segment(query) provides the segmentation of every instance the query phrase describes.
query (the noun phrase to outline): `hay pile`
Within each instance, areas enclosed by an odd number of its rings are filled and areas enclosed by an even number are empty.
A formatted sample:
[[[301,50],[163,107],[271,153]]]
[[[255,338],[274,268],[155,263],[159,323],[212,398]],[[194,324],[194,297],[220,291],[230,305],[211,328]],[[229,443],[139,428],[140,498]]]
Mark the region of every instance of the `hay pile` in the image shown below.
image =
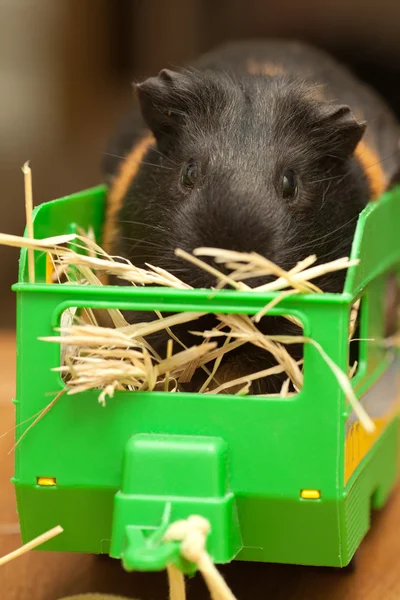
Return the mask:
[[[212,330],[195,332],[196,321],[205,313],[181,313],[164,317],[156,311],[154,320],[143,323],[129,324],[119,310],[111,309],[106,312],[111,326],[105,327],[99,322],[98,313],[89,309],[72,315],[68,324],[58,328],[58,335],[42,339],[47,342],[60,344],[63,349],[61,366],[54,369],[62,374],[70,394],[92,389],[99,389],[99,400],[102,404],[118,390],[149,391],[153,390],[184,391],[185,386],[199,369],[205,372],[202,385],[197,391],[201,393],[234,393],[242,395],[248,394],[253,381],[285,373],[285,378],[279,396],[287,397],[301,390],[303,383],[302,360],[294,360],[287,347],[292,344],[312,343],[328,363],[366,429],[373,430],[373,424],[357,401],[349,381],[358,366],[354,364],[347,374],[342,373],[330,360],[316,342],[301,335],[287,336],[272,336],[261,333],[257,326],[261,319],[287,295],[323,292],[311,281],[325,274],[347,268],[357,262],[344,258],[322,265],[316,265],[317,256],[308,256],[288,272],[256,253],[242,253],[213,248],[198,248],[192,255],[178,249],[176,255],[215,276],[215,290],[226,287],[249,292],[281,292],[256,315],[215,315],[218,323]],[[0,236],[0,242],[45,252],[50,255],[54,266],[54,282],[67,282],[79,285],[102,285],[102,275],[113,275],[135,286],[153,285],[185,290],[192,289],[189,285],[165,270],[149,264],[146,269],[136,267],[127,260],[108,255],[94,240],[93,234],[80,233],[41,240],[31,240],[14,236]],[[219,380],[219,372],[224,356],[244,344],[251,344],[273,356],[276,364],[266,369],[230,380]],[[163,329],[170,337],[164,357],[159,355],[146,338]],[[188,348],[173,331],[173,326],[184,324],[199,337],[199,343]],[[270,277],[274,280],[253,288],[245,283],[250,278]],[[349,338],[354,335],[358,309],[355,304],[349,326]],[[216,265],[223,265],[225,273],[203,261],[200,257],[211,257]],[[301,328],[301,323],[287,314],[285,318]]]
[[[200,391],[206,393],[212,381],[217,381],[212,393],[218,393],[233,387],[242,386],[237,393],[244,393],[251,381],[285,372],[288,380],[285,389],[290,383],[297,392],[302,388],[303,375],[299,364],[292,357],[284,345],[303,341],[302,337],[275,337],[263,335],[255,324],[287,294],[322,292],[309,280],[328,272],[346,268],[352,263],[345,258],[322,266],[312,266],[317,257],[309,257],[287,272],[255,253],[246,254],[210,248],[200,248],[192,255],[177,249],[177,255],[214,275],[217,289],[227,286],[246,291],[282,291],[272,302],[252,318],[246,315],[216,315],[220,325],[209,331],[196,333],[203,338],[200,344],[187,349],[171,330],[177,324],[190,323],[191,328],[204,313],[185,313],[163,317],[159,314],[150,322],[129,324],[119,310],[108,311],[114,328],[99,326],[94,311],[86,311],[85,319],[90,322],[85,324],[78,319],[69,327],[60,329],[60,336],[45,338],[45,341],[56,342],[74,350],[66,352],[65,364],[56,369],[67,376],[71,393],[101,387],[100,401],[104,402],[106,395],[112,395],[115,389],[151,390],[163,388],[178,391],[181,383],[190,382],[196,370],[212,363],[213,367]],[[77,241],[88,254],[84,255],[69,251],[60,253],[55,247],[53,255],[56,277],[61,273],[70,281],[69,270],[73,267],[74,282],[102,285],[98,273],[105,272],[128,281],[133,285],[158,285],[180,289],[190,289],[188,285],[164,270],[149,264],[146,270],[137,268],[128,261],[121,261],[109,256],[89,237],[79,236]],[[218,382],[218,370],[224,355],[246,343],[250,343],[270,353],[276,361],[276,366],[233,381]],[[145,338],[161,330],[166,330],[172,340],[166,358],[160,357]],[[248,277],[276,276],[274,281],[252,289],[244,282]],[[230,274],[224,274],[198,258],[202,255],[212,257],[217,264],[223,264]],[[217,347],[216,337],[226,337],[223,346]],[[288,316],[288,319],[300,325],[296,320]],[[174,344],[178,352],[172,351]]]

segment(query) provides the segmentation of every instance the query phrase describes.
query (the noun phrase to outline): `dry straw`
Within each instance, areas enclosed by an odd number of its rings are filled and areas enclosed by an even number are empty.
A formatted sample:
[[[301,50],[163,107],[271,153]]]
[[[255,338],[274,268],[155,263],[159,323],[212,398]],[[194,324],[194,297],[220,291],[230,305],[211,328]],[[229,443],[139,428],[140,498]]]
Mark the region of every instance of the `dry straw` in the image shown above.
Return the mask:
[[[198,320],[202,313],[186,313],[165,317],[158,314],[158,318],[148,323],[129,324],[120,311],[113,309],[108,311],[113,327],[100,327],[94,311],[86,311],[84,320],[59,329],[60,335],[42,339],[61,344],[65,351],[63,364],[55,369],[66,378],[69,395],[91,389],[99,389],[99,401],[104,404],[107,396],[113,396],[115,390],[144,390],[165,389],[180,391],[198,369],[206,370],[207,377],[198,390],[202,393],[222,393],[228,390],[242,395],[248,392],[253,381],[283,373],[287,374],[279,396],[284,397],[291,395],[290,388],[298,392],[303,386],[302,361],[296,361],[287,350],[286,345],[310,343],[315,347],[331,370],[366,430],[373,431],[375,426],[357,400],[348,377],[356,371],[356,365],[351,366],[347,375],[337,367],[315,341],[303,336],[271,336],[262,334],[257,327],[259,320],[288,295],[304,293],[323,293],[311,280],[328,273],[349,268],[358,261],[343,258],[321,265],[316,265],[316,256],[308,256],[287,272],[258,253],[243,253],[214,248],[198,248],[192,255],[178,249],[176,255],[213,275],[216,279],[215,290],[228,286],[246,292],[282,292],[253,317],[246,315],[216,315],[220,325],[210,331],[196,333],[206,339],[200,344],[187,349],[172,330],[173,326]],[[164,269],[148,264],[145,269],[136,267],[126,260],[108,255],[94,240],[94,236],[74,234],[39,240],[0,235],[0,242],[50,253],[56,269],[56,278],[61,276],[83,285],[102,285],[101,274],[113,275],[136,286],[155,285],[185,290],[191,287]],[[224,356],[245,343],[253,344],[273,356],[277,365],[230,381],[218,381],[219,369]],[[160,357],[145,338],[163,329],[181,350],[173,354],[171,344],[165,359]],[[245,283],[253,277],[274,277],[272,281],[254,288]],[[359,304],[353,307],[349,330],[350,340],[354,334]],[[229,274],[222,273],[198,257],[212,258],[216,264],[222,264]],[[65,246],[72,241],[77,249],[84,250],[85,255]],[[218,347],[215,338],[226,337],[225,343]],[[283,316],[300,327],[298,320],[288,315]]]
[[[0,566],[4,565],[12,560],[21,556],[25,554],[31,550],[41,545],[60,534],[64,531],[61,526],[57,526],[42,534],[16,550],[0,558]]]
[[[29,166],[29,160],[22,166],[22,171],[24,175],[25,195],[25,204],[28,238],[33,239],[34,238],[33,219],[33,206],[32,183],[32,177],[31,170]],[[35,279],[34,253],[32,249],[28,249],[28,259],[29,279],[30,283],[34,283]]]
[[[78,323],[75,312],[68,314],[67,325],[59,329],[60,335],[42,339],[46,341],[59,343],[63,349],[61,366],[54,369],[66,377],[67,385],[42,412],[33,416],[34,420],[20,439],[45,415],[65,392],[72,394],[91,389],[100,389],[99,401],[104,404],[107,396],[112,396],[116,390],[152,390],[161,385],[161,389],[178,391],[181,384],[189,382],[197,369],[203,369],[207,376],[198,393],[219,393],[236,388],[237,394],[244,395],[249,392],[251,383],[258,379],[283,373],[287,375],[279,395],[288,398],[290,385],[298,392],[303,385],[302,360],[296,362],[284,346],[296,343],[310,343],[317,349],[343,389],[362,425],[368,431],[372,432],[375,426],[356,399],[350,380],[358,364],[351,366],[348,374],[343,373],[315,340],[301,336],[268,336],[261,333],[256,324],[286,296],[302,293],[323,293],[311,280],[330,272],[346,269],[357,262],[344,258],[322,265],[315,265],[316,256],[308,256],[288,272],[256,253],[242,253],[213,248],[199,248],[191,255],[177,248],[176,255],[214,275],[217,289],[228,286],[238,290],[255,292],[280,291],[278,295],[252,318],[247,315],[215,315],[220,323],[210,331],[196,332],[205,341],[188,349],[170,328],[197,320],[205,313],[186,313],[165,317],[156,311],[157,319],[148,323],[129,324],[120,311],[113,309],[107,311],[113,327],[100,326],[93,310],[86,309]],[[164,269],[149,264],[146,269],[137,268],[128,261],[108,255],[95,241],[94,231],[34,240],[31,168],[28,162],[23,165],[25,188],[25,202],[28,238],[0,234],[0,244],[28,249],[28,271],[30,284],[35,282],[34,250],[48,253],[53,261],[55,282],[64,280],[85,285],[102,285],[101,274],[114,275],[135,285],[158,285],[179,289],[192,288]],[[210,523],[201,517],[193,516],[187,520],[172,523],[163,539],[181,541],[181,556],[195,563],[203,576],[213,600],[236,600],[205,549]],[[251,343],[271,354],[276,360],[277,366],[229,381],[218,383],[218,372],[224,355],[246,343]],[[63,532],[63,527],[57,526],[0,559],[0,566],[30,551]],[[175,566],[167,565],[171,600],[186,600],[185,578]],[[169,336],[165,358],[160,357],[145,338],[150,335],[165,330]],[[358,300],[352,308],[349,329],[349,341],[354,337],[360,305]],[[244,282],[250,278],[272,276],[276,279],[253,289]],[[222,264],[229,272],[228,276],[203,261],[200,256],[212,258],[216,264]],[[0,525],[0,535],[19,533],[18,525]],[[64,245],[71,242],[88,254],[80,254]],[[220,347],[212,340],[221,336],[226,338]],[[385,345],[399,345],[397,337],[387,341]],[[298,320],[286,314],[287,319],[300,327]],[[174,354],[174,341],[179,350]],[[214,363],[210,371],[207,366]]]
[[[173,326],[196,322],[205,313],[186,313],[164,317],[155,310],[157,318],[149,323],[129,324],[119,310],[111,309],[106,311],[112,327],[101,326],[94,311],[86,309],[78,320],[73,310],[58,331],[60,335],[42,339],[48,342],[59,343],[63,349],[61,366],[54,369],[64,375],[67,385],[42,412],[33,416],[34,420],[20,439],[45,415],[65,392],[72,394],[91,389],[100,390],[99,401],[104,404],[107,396],[112,396],[116,390],[149,390],[160,389],[178,391],[185,383],[190,382],[196,370],[201,369],[208,375],[199,389],[199,393],[221,393],[234,388],[239,395],[247,395],[253,381],[282,373],[286,374],[279,396],[286,398],[291,395],[290,387],[299,392],[303,383],[302,360],[295,361],[285,345],[310,343],[316,348],[338,381],[364,428],[371,432],[375,426],[356,399],[350,380],[358,365],[353,365],[346,376],[318,344],[305,336],[270,336],[262,334],[256,324],[284,298],[294,294],[323,292],[311,281],[324,274],[348,268],[358,262],[344,258],[322,265],[316,265],[316,256],[308,256],[288,272],[256,253],[243,253],[214,248],[199,248],[191,255],[177,248],[176,255],[215,276],[215,289],[226,287],[249,292],[282,292],[255,315],[216,315],[219,324],[209,331],[193,332],[205,339],[200,344],[187,348],[172,330]],[[102,275],[113,275],[136,286],[154,285],[187,290],[190,286],[165,270],[149,264],[146,269],[137,268],[126,260],[108,255],[96,242],[93,232],[57,236],[39,240],[34,240],[31,170],[27,161],[23,167],[28,238],[0,233],[0,244],[27,249],[29,282],[35,282],[34,251],[47,253],[53,262],[55,283],[63,281],[84,285],[102,285]],[[186,521],[174,523],[168,529],[164,540],[180,540],[182,556],[197,565],[205,580],[213,600],[236,600],[204,548],[210,524],[200,517],[193,516]],[[276,366],[229,381],[218,382],[219,369],[224,355],[249,342],[275,357]],[[11,561],[63,532],[62,526],[58,526],[0,559],[0,565]],[[184,576],[170,564],[168,571],[171,600],[185,600]],[[165,358],[160,357],[145,337],[164,330],[169,336]],[[359,309],[358,301],[352,308],[349,329],[349,341],[354,337]],[[274,277],[272,281],[251,289],[246,280],[257,277]],[[223,265],[229,274],[224,274],[204,261],[200,257],[212,258],[214,263]],[[2,535],[16,533],[16,526],[1,526]],[[77,249],[85,250],[84,255],[65,246],[72,241]],[[289,314],[284,317],[301,328],[301,323]],[[224,343],[219,347],[214,339],[225,336]],[[398,338],[389,342],[398,344]]]
[[[236,600],[231,590],[217,569],[206,549],[206,540],[210,530],[210,525],[209,521],[200,516],[192,515],[188,519],[174,522],[169,526],[164,536],[164,542],[175,541],[180,542],[180,553],[187,560],[195,564],[202,575],[207,586],[212,600]],[[169,568],[168,573],[170,589],[170,600],[185,600],[185,583],[182,575],[173,568]]]

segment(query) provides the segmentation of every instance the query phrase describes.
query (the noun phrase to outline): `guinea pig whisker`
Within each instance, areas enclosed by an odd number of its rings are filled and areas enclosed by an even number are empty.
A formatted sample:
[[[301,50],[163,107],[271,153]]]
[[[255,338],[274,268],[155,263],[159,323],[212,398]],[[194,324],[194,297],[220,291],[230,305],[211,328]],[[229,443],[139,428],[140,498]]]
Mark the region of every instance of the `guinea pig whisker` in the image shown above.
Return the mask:
[[[323,208],[325,203],[326,196],[331,186],[332,182],[332,177],[329,181],[328,179],[328,184],[325,186],[324,187],[322,196],[322,200],[321,205],[319,210],[320,212]]]
[[[144,249],[145,248],[149,247],[149,248],[153,247],[158,249],[165,250],[165,245],[155,242],[141,238],[135,238],[130,236],[126,236],[126,237],[123,236],[118,239],[120,239],[128,241],[136,242],[139,244],[143,244]]]
[[[145,227],[159,231],[165,233],[169,233],[168,229],[165,228],[159,225],[154,225],[138,221],[130,220],[120,220],[119,223],[122,224],[128,224],[137,225],[141,227]]]
[[[317,257],[317,263],[321,264],[337,258],[338,254],[342,255],[341,250],[341,246],[335,246],[335,248],[328,252],[321,254]],[[345,243],[342,245],[345,252],[348,249],[344,247],[345,245]]]
[[[338,175],[329,177],[321,178],[323,179],[310,180],[310,184],[314,184],[326,182],[326,181],[330,182],[334,180],[342,180],[346,178],[349,174],[349,173],[344,174],[346,175]]]
[[[159,165],[157,164],[144,161],[140,161],[142,162],[139,164],[149,166],[166,170],[173,170],[173,168],[172,167],[168,167],[163,165]]]
[[[127,157],[120,155],[108,152],[102,152],[103,155],[108,156],[114,157],[117,158],[124,160]]]
[[[178,163],[177,163],[169,157],[164,154],[156,148],[154,147],[152,147],[151,150],[152,152],[156,152],[158,154],[162,157],[169,161],[176,166],[178,166]]]
[[[294,251],[298,252],[299,250],[303,250],[314,246],[315,242],[332,238],[332,242],[335,239],[334,234],[337,233],[344,228],[354,221],[358,219],[358,215],[356,215],[350,219],[346,222],[327,234],[315,238],[305,243],[295,247],[294,249],[291,249],[291,253]]]
[[[386,155],[380,160],[374,163],[367,166],[366,169],[367,170],[375,167],[382,164],[383,163],[387,160],[398,154],[399,154],[399,150],[392,152]],[[363,154],[365,152],[363,152],[359,154]]]
[[[145,162],[147,161],[141,161],[140,165],[141,164],[158,168],[169,170],[173,170],[173,168],[171,167],[167,167],[163,165],[159,165],[155,163]],[[124,156],[108,152],[103,152],[102,154],[124,160],[126,157]],[[169,160],[174,164],[176,164],[175,163],[163,155],[161,155],[165,158]]]

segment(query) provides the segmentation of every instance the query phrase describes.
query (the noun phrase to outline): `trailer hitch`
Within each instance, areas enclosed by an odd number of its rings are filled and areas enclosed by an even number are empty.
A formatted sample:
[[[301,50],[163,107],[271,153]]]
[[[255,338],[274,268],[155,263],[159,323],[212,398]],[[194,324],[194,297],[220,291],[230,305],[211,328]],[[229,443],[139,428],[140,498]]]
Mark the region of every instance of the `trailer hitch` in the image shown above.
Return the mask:
[[[161,434],[135,434],[127,443],[123,461],[121,489],[115,494],[110,556],[121,559],[125,570],[161,570],[171,563],[187,574],[197,569],[180,556],[180,542],[164,541],[164,534],[173,521],[185,520],[194,515],[200,515],[209,522],[211,530],[207,538],[207,551],[215,562],[220,564],[231,561],[241,549],[242,545],[235,495],[229,487],[229,450],[226,441],[216,437]]]
[[[196,566],[182,557],[180,550],[180,541],[164,541],[164,536],[170,524],[171,504],[170,502],[165,505],[165,508],[160,526],[156,529],[151,531],[147,528],[129,525],[125,529],[125,544],[121,556],[122,565],[126,571],[159,571],[163,570],[171,563],[186,574],[194,574],[196,570]]]

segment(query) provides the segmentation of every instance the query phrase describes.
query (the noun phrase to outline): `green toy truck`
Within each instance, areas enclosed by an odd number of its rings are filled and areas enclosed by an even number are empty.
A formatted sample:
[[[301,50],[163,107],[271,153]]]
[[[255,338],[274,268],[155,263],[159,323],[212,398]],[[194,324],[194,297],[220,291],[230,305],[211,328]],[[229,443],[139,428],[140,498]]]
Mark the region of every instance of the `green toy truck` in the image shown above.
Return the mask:
[[[304,347],[304,386],[296,396],[288,398],[160,392],[119,392],[102,407],[95,391],[61,397],[48,414],[35,425],[16,447],[14,481],[23,542],[59,524],[65,532],[42,546],[45,550],[108,554],[122,560],[126,569],[158,570],[179,559],[179,543],[169,544],[167,549],[147,541],[169,523],[198,513],[212,523],[207,549],[216,564],[237,560],[342,567],[348,565],[370,526],[370,509],[383,507],[396,479],[399,437],[398,352],[381,344],[385,334],[384,294],[389,277],[400,275],[400,187],[366,207],[359,219],[351,256],[361,261],[348,270],[343,294],[288,296],[270,311],[272,315],[288,314],[302,320],[305,335],[314,339],[344,372],[348,367],[350,310],[357,298],[361,300],[358,370],[352,381],[357,396],[377,426],[374,434],[365,433],[328,365],[310,343]],[[60,364],[60,347],[37,340],[52,335],[67,307],[80,307],[255,314],[278,293],[251,293],[223,290],[210,295],[209,290],[176,290],[159,288],[78,286],[48,283],[46,255],[36,253],[36,284],[28,283],[27,250],[21,250],[19,281],[14,287],[17,297],[17,440],[33,419],[64,386],[59,374],[50,370]],[[105,187],[99,187],[37,207],[34,217],[36,239],[92,228],[100,242],[106,197]]]

